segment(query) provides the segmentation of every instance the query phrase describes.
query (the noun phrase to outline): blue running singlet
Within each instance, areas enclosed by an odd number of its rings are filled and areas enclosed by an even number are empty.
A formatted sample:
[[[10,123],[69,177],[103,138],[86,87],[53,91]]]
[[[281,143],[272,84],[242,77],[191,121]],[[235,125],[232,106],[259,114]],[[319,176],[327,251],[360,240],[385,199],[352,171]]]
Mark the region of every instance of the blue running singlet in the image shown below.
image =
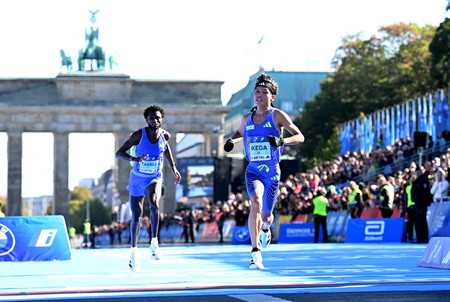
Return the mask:
[[[274,113],[274,109],[271,109],[263,123],[257,125],[253,123],[252,119],[253,113],[248,116],[247,122],[244,131],[244,154],[249,163],[245,174],[247,190],[250,196],[256,193],[262,196],[263,204],[262,211],[268,214],[272,212],[276,202],[278,194],[280,175],[281,173],[279,164],[283,150],[283,146],[277,147],[271,147],[267,136],[270,135],[281,138],[282,134],[277,128],[273,118]]]
[[[163,155],[165,150],[167,149],[167,142],[164,137],[164,131],[161,131],[159,138],[156,144],[152,144],[149,140],[146,133],[145,126],[142,130],[142,135],[139,144],[135,147],[134,156],[137,157],[141,155],[150,155],[139,164],[133,161],[133,166],[127,188],[132,196],[146,196],[146,188],[151,184],[162,180]]]

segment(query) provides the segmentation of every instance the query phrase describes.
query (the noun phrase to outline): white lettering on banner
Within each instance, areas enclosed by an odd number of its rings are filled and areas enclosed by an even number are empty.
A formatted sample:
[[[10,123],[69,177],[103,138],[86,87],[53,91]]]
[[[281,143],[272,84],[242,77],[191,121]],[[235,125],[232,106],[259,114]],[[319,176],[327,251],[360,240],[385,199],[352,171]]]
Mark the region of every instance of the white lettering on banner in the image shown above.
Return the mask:
[[[447,264],[449,262],[450,258],[450,251],[448,251],[446,255],[443,259],[442,262],[443,264]]]
[[[313,231],[310,229],[305,228],[301,229],[288,229],[290,228],[286,229],[286,236],[289,237],[302,237],[309,236],[309,234]]]
[[[364,241],[379,241],[383,240],[383,236],[365,236]]]
[[[367,221],[366,224],[365,231],[365,235],[373,236],[382,235],[384,234],[385,224],[385,222],[383,221]]]
[[[56,236],[57,230],[55,229],[45,229],[41,230],[39,237],[35,245],[35,247],[46,247],[51,246]]]
[[[430,254],[430,259],[438,258],[437,257],[442,248],[442,244],[444,244],[439,240],[438,240],[433,250]]]

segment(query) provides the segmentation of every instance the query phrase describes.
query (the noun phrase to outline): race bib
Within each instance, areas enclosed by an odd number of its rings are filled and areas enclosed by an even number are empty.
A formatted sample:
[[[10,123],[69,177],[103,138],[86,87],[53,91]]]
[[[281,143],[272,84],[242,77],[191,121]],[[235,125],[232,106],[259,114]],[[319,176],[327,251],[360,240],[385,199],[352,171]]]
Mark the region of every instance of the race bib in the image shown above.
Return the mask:
[[[270,160],[271,158],[271,147],[269,143],[270,142],[251,142],[249,147],[250,151],[250,160],[253,161],[261,161]]]
[[[156,159],[158,158],[147,158],[139,164],[139,172],[149,174],[154,174],[158,172],[159,170],[159,161]]]

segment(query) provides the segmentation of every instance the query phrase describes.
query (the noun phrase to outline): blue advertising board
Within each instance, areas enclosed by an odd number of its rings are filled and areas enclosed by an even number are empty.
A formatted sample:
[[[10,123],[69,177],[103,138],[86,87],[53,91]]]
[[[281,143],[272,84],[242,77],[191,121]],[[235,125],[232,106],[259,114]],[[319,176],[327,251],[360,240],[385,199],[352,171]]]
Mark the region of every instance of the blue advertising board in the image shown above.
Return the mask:
[[[428,267],[444,269],[450,269],[450,238],[446,237],[434,237],[430,239],[430,240],[418,265],[418,266],[423,267]]]
[[[450,207],[450,202],[440,202],[438,203],[433,203],[433,207],[429,207],[433,213],[430,216],[433,218],[428,221],[429,229],[429,237],[445,237],[449,235],[449,229]]]
[[[347,219],[347,228],[345,242],[348,243],[368,243],[391,242],[402,242],[404,223],[404,218],[385,218],[363,219],[357,218],[359,219]]]
[[[232,239],[232,244],[251,244],[250,234],[247,226],[235,226],[233,230]]]
[[[37,261],[60,260],[71,260],[71,250],[65,222],[63,216],[8,216],[0,219],[0,261]]]
[[[281,223],[279,228],[279,232],[278,243],[314,243],[314,236],[315,232],[314,223]],[[319,237],[319,242],[323,242],[323,233],[322,228],[320,228]]]

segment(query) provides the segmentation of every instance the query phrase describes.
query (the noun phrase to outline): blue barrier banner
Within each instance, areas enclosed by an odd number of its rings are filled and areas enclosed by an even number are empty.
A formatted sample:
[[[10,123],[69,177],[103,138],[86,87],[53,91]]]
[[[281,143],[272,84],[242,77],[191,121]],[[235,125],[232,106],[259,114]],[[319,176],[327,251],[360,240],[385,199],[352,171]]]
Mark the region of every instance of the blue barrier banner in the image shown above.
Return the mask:
[[[404,223],[404,218],[384,218],[364,219],[358,218],[360,219],[347,219],[347,228],[345,242],[348,243],[368,243],[391,242],[401,242],[403,233]]]
[[[345,236],[345,229],[348,216],[347,212],[345,211],[340,211],[342,212],[337,212],[337,217],[334,229],[332,234],[330,235],[337,236]],[[329,234],[331,233],[329,232],[328,232]]]
[[[279,232],[278,243],[314,243],[314,238],[315,230],[314,223],[282,223],[280,225]],[[323,242],[323,231],[320,227],[319,238],[319,242]]]
[[[428,267],[446,269],[450,269],[450,238],[446,237],[434,237],[430,239],[430,240],[418,265],[418,266],[423,267]]]
[[[162,226],[159,232],[161,240],[162,239],[181,239],[183,234],[183,226],[179,225],[168,225],[170,226]]]
[[[450,202],[440,202],[435,204],[434,209],[433,220],[429,222],[429,237],[443,237],[448,236],[449,221],[450,213]]]
[[[0,219],[0,261],[38,261],[61,260],[71,260],[72,256],[68,235],[64,218],[63,216],[8,216]]]
[[[328,235],[330,236],[334,235],[337,221],[338,217],[338,212],[329,212],[327,215],[327,225]]]
[[[235,226],[233,230],[232,239],[232,244],[251,244],[251,241],[249,231],[247,226]]]

